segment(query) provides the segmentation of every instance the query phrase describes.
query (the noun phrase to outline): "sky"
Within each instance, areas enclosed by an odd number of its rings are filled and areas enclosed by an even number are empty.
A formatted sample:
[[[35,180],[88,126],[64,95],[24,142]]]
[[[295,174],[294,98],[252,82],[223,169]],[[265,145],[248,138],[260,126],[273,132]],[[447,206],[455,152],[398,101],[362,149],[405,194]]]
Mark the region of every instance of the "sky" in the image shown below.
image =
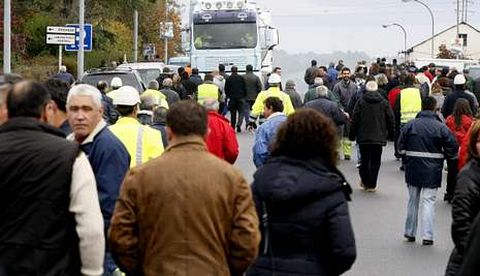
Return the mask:
[[[431,18],[426,8],[413,1],[406,3],[400,0],[272,0],[257,0],[257,2],[271,11],[273,24],[280,30],[280,44],[277,49],[282,49],[291,54],[298,53],[304,53],[312,51],[318,53],[330,53],[336,51],[363,51],[373,57],[384,56],[393,56],[403,49],[403,32],[397,27],[382,28],[382,24],[398,23],[406,29],[407,35],[407,47],[412,46],[430,37],[431,33]],[[421,0],[432,9],[435,20],[435,32],[437,33],[456,24],[456,0]],[[470,0],[467,22],[480,30],[480,0]]]

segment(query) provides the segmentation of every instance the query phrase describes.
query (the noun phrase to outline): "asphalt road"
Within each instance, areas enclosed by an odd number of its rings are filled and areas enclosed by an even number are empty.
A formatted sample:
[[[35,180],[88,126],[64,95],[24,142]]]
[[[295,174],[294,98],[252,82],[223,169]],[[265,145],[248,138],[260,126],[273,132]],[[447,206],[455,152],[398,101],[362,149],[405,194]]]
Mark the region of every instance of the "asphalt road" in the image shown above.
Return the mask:
[[[450,206],[442,201],[445,187],[446,173],[443,178],[443,187],[439,191],[437,195],[435,227],[435,244],[431,246],[421,246],[421,237],[417,237],[417,243],[406,243],[403,238],[403,233],[408,195],[403,173],[399,169],[400,164],[393,156],[393,145],[384,148],[379,178],[377,193],[371,194],[361,191],[358,184],[360,180],[354,161],[341,161],[339,168],[344,173],[354,190],[353,200],[350,204],[350,211],[357,244],[357,259],[351,270],[343,275],[354,276],[417,276],[443,275],[453,244],[450,237],[451,215]],[[249,133],[240,133],[238,137],[240,148],[240,155],[235,166],[242,171],[247,179],[251,182],[255,168],[252,161],[251,147],[253,143],[254,135]],[[419,226],[421,230],[421,221]]]

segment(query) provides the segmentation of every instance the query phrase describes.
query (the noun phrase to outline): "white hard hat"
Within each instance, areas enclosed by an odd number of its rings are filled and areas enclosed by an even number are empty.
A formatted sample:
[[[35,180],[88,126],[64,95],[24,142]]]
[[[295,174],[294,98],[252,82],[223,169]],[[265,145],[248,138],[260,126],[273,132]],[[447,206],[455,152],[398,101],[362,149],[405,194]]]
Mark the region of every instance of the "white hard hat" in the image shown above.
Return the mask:
[[[462,85],[466,83],[466,79],[464,75],[462,74],[457,74],[454,79],[454,85]]]
[[[281,79],[280,75],[276,74],[277,73],[273,73],[269,76],[268,83],[273,84],[281,83]]]
[[[140,98],[139,93],[134,87],[128,86],[123,86],[117,90],[117,92],[113,100],[113,104],[116,105],[134,106],[140,103]]]
[[[110,85],[111,87],[116,88],[122,87],[122,81],[119,77],[116,77],[112,78]]]

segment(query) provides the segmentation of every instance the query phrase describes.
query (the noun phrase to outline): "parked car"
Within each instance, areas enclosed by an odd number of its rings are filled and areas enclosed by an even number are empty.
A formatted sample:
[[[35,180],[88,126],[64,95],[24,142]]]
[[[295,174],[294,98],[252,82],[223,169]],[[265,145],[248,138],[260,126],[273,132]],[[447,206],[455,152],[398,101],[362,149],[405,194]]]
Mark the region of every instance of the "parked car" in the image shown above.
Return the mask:
[[[118,77],[122,80],[122,84],[125,85],[131,86],[135,88],[142,94],[145,89],[145,85],[137,71],[130,69],[122,69],[102,68],[97,69],[93,69],[86,72],[82,78],[81,83],[84,83],[96,86],[98,82],[102,80],[107,82],[109,84],[114,77]]]
[[[162,62],[141,62],[137,63],[128,63],[122,64],[117,67],[117,70],[121,70],[130,69],[136,70],[139,73],[142,80],[144,84],[148,85],[149,82],[158,78],[163,71],[164,66],[166,65]]]

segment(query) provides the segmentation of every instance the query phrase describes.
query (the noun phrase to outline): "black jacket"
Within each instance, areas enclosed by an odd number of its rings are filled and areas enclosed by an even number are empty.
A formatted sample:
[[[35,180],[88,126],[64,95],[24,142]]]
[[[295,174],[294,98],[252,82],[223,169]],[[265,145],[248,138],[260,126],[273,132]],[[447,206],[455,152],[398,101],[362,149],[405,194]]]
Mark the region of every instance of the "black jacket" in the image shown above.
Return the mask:
[[[166,100],[169,106],[169,107],[173,105],[175,103],[181,100],[180,99],[179,93],[178,93],[170,88],[171,87],[166,87],[164,88],[163,88],[159,91],[162,93],[166,96]]]
[[[465,255],[463,259],[462,266],[458,275],[465,276],[477,276],[480,270],[480,214],[476,216],[474,221],[470,232],[471,232],[470,236],[466,245]]]
[[[393,137],[394,129],[394,115],[389,102],[377,92],[366,92],[358,102],[355,107],[353,114],[350,132],[349,135],[349,139],[353,141],[356,140],[358,144],[367,144],[386,145],[387,139],[389,137]]]
[[[470,232],[474,220],[480,210],[480,162],[476,159],[472,159],[465,167],[458,176],[454,197],[452,204],[452,236],[455,246],[455,248],[451,255],[447,269],[446,275],[459,275],[458,273],[460,268]]]
[[[243,77],[237,74],[231,74],[228,79],[226,79],[225,87],[225,91],[226,95],[230,100],[234,100],[245,99],[247,95],[246,92],[246,88],[245,81]]]
[[[468,99],[469,103],[471,109],[474,114],[476,113],[475,107],[475,103],[472,97],[464,92],[465,91],[458,90],[454,90],[454,91],[448,94],[445,98],[443,106],[441,111],[444,118],[446,118],[453,113],[453,111],[456,101],[461,98]]]
[[[346,123],[347,117],[336,102],[332,101],[326,97],[321,96],[312,101],[307,102],[305,105],[306,108],[311,108],[316,110],[322,113],[332,119],[334,123],[338,126],[343,125]]]
[[[340,187],[345,181],[342,175],[334,168],[329,168],[320,160],[310,160],[306,161],[284,157],[275,157],[270,160],[255,173],[252,188],[259,218],[263,215],[263,203],[265,203],[268,216],[268,241],[266,245],[266,228],[261,222],[262,240],[260,246],[259,257],[246,274],[250,275],[277,275],[339,275],[350,269],[356,257],[355,241],[350,219],[346,198]]]
[[[262,84],[260,78],[252,72],[249,72],[244,75],[243,76],[245,84],[246,94],[246,99],[250,101],[255,101],[257,96],[262,90]]]
[[[80,275],[79,241],[75,228],[76,224],[74,216],[69,210],[72,168],[78,153],[78,145],[66,140],[61,131],[42,123],[34,118],[19,117],[11,119],[0,127],[0,264],[0,275]]]
[[[432,111],[422,111],[418,114],[416,119],[412,120],[402,127],[400,136],[398,140],[398,149],[405,157],[405,175],[406,183],[413,186],[427,188],[439,188],[441,185],[444,159],[453,159],[457,158],[458,146],[454,136],[445,124],[441,122],[436,113]]]

